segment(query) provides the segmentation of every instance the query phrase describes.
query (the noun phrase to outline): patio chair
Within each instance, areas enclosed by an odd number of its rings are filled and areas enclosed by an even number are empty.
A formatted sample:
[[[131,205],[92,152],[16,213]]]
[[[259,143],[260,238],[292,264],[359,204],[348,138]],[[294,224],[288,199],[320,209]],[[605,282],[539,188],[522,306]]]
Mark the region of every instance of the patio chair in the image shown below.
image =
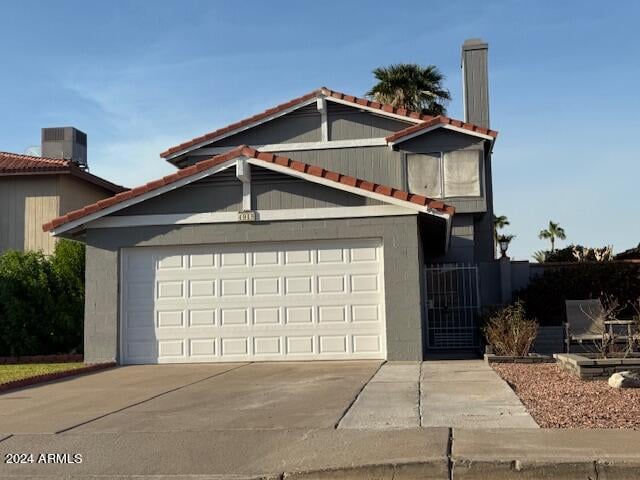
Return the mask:
[[[571,342],[574,341],[580,344],[586,341],[604,341],[606,334],[604,309],[599,299],[586,299],[584,300],[566,300],[565,304],[566,308],[565,338],[566,350],[569,354]]]

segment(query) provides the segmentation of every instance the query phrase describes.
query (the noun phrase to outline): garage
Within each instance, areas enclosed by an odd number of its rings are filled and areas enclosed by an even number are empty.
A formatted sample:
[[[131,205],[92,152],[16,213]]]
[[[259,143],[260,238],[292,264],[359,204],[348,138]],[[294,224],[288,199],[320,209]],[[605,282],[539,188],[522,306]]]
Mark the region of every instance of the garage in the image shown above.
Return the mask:
[[[121,328],[120,343],[121,361],[128,364],[263,361],[386,359],[383,252],[381,239],[336,240],[123,248],[121,252]]]

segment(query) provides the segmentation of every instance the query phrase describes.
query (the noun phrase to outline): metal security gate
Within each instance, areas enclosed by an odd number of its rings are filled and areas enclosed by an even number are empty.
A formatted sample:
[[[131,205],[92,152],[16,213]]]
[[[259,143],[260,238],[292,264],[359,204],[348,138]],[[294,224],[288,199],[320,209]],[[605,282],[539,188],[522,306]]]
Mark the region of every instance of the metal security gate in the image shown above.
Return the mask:
[[[480,299],[478,273],[477,266],[469,264],[442,264],[425,267],[427,349],[470,349],[478,346],[478,333],[477,324],[480,308]]]

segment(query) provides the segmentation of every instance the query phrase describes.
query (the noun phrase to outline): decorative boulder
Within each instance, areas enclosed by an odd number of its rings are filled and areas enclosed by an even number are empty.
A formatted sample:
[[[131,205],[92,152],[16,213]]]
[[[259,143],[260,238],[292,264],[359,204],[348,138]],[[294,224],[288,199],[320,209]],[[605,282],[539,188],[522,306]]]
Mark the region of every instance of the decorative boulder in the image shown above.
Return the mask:
[[[640,372],[624,371],[622,372],[613,374],[608,381],[609,386],[616,388],[640,388]]]

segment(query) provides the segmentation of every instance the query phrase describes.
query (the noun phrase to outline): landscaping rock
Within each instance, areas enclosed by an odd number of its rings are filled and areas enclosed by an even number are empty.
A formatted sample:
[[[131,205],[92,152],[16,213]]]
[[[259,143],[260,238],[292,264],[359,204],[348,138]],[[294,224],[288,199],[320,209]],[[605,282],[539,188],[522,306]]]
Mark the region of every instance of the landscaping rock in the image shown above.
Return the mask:
[[[640,388],[640,372],[624,371],[619,373],[615,373],[609,378],[608,383],[610,387],[617,388]]]

